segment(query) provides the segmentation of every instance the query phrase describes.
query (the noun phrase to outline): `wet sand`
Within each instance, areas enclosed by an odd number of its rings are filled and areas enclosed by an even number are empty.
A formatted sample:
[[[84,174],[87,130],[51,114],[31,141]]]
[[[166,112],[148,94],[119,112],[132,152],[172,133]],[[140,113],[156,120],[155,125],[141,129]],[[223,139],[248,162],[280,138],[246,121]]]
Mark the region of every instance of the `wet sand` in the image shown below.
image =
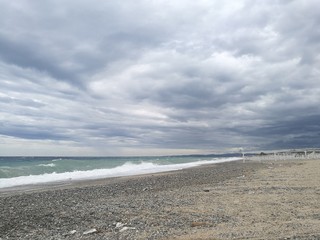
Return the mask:
[[[22,188],[12,191],[0,192],[0,239],[7,239],[320,239],[320,160],[297,160],[293,161],[233,162],[209,165],[167,173],[79,182],[56,185],[44,185],[26,189]],[[94,233],[83,234],[89,230]]]

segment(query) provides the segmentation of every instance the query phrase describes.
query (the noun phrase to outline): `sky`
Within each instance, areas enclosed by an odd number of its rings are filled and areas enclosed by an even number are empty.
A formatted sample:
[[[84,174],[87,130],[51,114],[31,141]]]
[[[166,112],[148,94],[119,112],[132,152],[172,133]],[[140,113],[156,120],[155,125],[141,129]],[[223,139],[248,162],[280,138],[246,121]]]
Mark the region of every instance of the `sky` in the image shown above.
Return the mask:
[[[318,0],[272,0],[264,1],[242,0],[134,0],[107,1],[99,0],[34,0],[14,1],[0,0],[0,155],[42,155],[103,156],[190,154],[238,151],[241,147],[244,151],[320,147],[320,13]]]

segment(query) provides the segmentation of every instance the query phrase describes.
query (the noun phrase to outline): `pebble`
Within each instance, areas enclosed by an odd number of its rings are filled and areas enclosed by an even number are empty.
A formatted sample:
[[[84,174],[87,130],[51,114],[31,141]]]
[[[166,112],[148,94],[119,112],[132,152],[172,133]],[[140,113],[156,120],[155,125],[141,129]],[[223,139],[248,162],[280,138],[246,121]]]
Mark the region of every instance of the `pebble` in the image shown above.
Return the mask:
[[[78,231],[75,230],[73,230],[69,232],[69,235],[72,235],[76,233]]]
[[[84,232],[83,231],[83,235],[94,234],[92,233],[96,233],[99,231],[95,228],[93,228],[88,230]]]
[[[123,227],[122,230],[121,228],[119,232],[123,232],[129,230],[136,230],[136,228],[134,227]]]
[[[80,228],[87,231],[81,232],[88,239],[95,239],[98,232],[100,239],[170,239],[173,235],[191,230],[190,225],[195,227],[210,226],[214,222],[223,222],[223,216],[219,216],[213,220],[208,212],[199,213],[198,217],[186,212],[182,213],[175,211],[181,207],[187,208],[196,204],[195,200],[187,197],[195,192],[212,190],[203,186],[210,186],[238,176],[242,173],[242,168],[248,168],[250,164],[225,163],[218,167],[194,168],[166,175],[144,176],[128,179],[117,179],[103,180],[97,184],[93,183],[74,186],[58,189],[16,193],[6,196],[0,196],[0,206],[6,206],[0,210],[0,237],[4,238],[13,239],[28,239],[47,239],[69,239],[76,236]],[[86,230],[90,226],[95,228]],[[12,231],[18,228],[22,230]],[[62,233],[70,233],[65,235]]]
[[[120,222],[117,222],[115,228],[120,228],[124,226],[125,226],[125,224]]]

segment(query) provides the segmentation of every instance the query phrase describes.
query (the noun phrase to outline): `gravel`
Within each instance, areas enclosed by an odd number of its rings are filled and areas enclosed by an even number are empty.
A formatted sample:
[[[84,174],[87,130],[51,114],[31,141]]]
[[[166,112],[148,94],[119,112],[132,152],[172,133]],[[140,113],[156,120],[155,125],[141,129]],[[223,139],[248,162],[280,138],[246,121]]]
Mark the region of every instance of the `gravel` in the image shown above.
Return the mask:
[[[0,239],[145,239],[168,239],[172,236],[183,235],[198,228],[213,227],[219,224],[236,222],[235,216],[229,216],[223,211],[214,215],[205,211],[192,211],[197,199],[204,194],[215,194],[210,191],[210,186],[223,186],[226,180],[232,179],[253,174],[256,170],[265,166],[265,164],[256,162],[230,162],[205,166],[167,173],[92,181],[78,182],[71,185],[51,186],[50,185],[39,187],[29,191],[24,190],[0,193]]]

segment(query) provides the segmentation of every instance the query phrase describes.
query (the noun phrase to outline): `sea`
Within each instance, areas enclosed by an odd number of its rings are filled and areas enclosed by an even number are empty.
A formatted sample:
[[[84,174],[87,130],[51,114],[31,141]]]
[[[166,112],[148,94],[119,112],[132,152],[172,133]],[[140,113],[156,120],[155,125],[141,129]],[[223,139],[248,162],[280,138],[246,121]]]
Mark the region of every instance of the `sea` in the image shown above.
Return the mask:
[[[203,165],[240,160],[239,154],[223,154],[221,155],[199,155],[177,156],[145,157],[20,157],[0,157],[0,189],[28,185],[56,183],[70,181],[96,179],[146,174],[171,171],[194,167]]]

